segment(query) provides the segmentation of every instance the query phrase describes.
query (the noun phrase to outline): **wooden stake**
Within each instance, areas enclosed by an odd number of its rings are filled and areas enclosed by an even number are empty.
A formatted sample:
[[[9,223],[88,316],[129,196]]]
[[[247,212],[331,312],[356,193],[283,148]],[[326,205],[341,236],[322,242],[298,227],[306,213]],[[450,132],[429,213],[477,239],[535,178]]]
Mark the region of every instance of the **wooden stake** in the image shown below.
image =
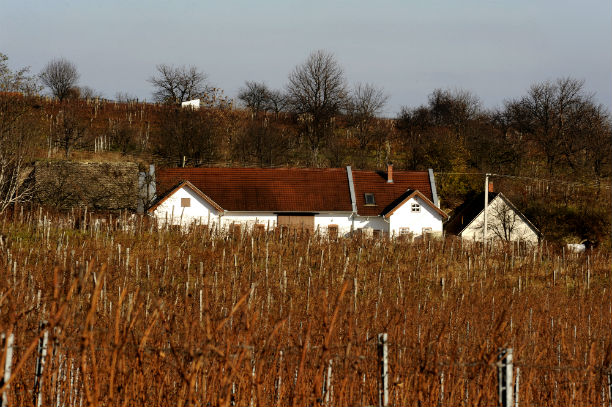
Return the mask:
[[[379,391],[379,407],[387,407],[388,405],[389,394],[388,391],[388,351],[387,340],[388,336],[387,333],[379,333],[378,336],[378,343],[379,365],[380,370]]]

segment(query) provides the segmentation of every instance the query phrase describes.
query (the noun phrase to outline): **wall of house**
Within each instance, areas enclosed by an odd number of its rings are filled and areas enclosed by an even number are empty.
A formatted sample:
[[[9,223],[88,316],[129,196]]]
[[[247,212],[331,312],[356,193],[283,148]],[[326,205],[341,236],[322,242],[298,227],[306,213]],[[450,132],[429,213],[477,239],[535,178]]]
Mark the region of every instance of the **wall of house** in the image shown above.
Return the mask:
[[[156,208],[152,214],[158,221],[160,225],[166,224],[175,225],[189,225],[193,223],[202,224],[208,224],[210,219],[211,225],[218,223],[218,211],[188,187],[182,187],[169,197]],[[190,198],[190,207],[181,207],[181,198]]]
[[[400,228],[409,228],[410,232],[415,236],[420,236],[423,232],[423,228],[431,228],[432,233],[441,235],[443,227],[442,216],[429,205],[424,202],[420,197],[416,196],[407,201],[392,214],[389,218],[389,232],[391,236],[400,236]],[[420,212],[412,212],[412,203],[416,203],[420,205]]]
[[[379,216],[371,217],[366,217],[356,216],[354,226],[355,230],[364,229],[369,229],[383,232],[388,233],[389,231],[389,223]]]
[[[539,240],[536,232],[509,206],[505,203],[503,199],[498,196],[489,203],[487,225],[487,238],[493,240],[503,240],[520,241],[537,244]],[[471,240],[482,241],[483,228],[484,222],[484,210],[468,225],[460,235],[463,238]]]
[[[264,224],[267,230],[268,227],[271,229],[275,228],[277,223],[277,217],[275,214],[267,212],[226,212],[222,218],[222,226],[227,227],[233,223],[239,223],[248,227],[251,228],[256,224]]]
[[[256,224],[262,224],[270,228],[275,228],[277,224],[277,215],[269,212],[225,212],[219,218],[219,212],[187,186],[178,190],[157,207],[152,215],[158,219],[160,225],[167,224],[176,225],[181,224],[186,226],[193,223],[213,226],[218,224],[220,219],[222,228],[227,228],[234,223],[244,225],[250,229]],[[409,227],[415,236],[420,235],[423,227],[431,227],[433,232],[442,232],[442,223],[440,215],[418,198],[412,198],[396,211],[387,221],[381,217],[364,217],[356,216],[353,222],[350,212],[320,213],[314,216],[315,228],[322,234],[326,234],[329,225],[337,225],[339,236],[347,236],[352,230],[367,229],[389,233],[390,236],[399,236],[401,227]],[[421,204],[421,213],[411,213],[411,205],[414,201]],[[190,198],[190,206],[183,208],[180,203],[182,198]]]
[[[317,230],[322,234],[326,234],[329,225],[338,225],[338,236],[344,236],[350,233],[352,224],[350,211],[345,213],[320,213],[316,215],[314,219],[315,225],[315,230]]]

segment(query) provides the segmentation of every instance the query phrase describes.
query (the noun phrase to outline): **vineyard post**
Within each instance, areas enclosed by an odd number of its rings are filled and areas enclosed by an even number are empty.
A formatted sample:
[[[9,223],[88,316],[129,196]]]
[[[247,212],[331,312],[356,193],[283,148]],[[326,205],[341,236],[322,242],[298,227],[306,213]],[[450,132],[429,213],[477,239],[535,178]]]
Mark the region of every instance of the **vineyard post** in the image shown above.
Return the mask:
[[[47,353],[48,339],[48,332],[46,328],[47,322],[43,320],[40,325],[40,329],[44,331],[42,338],[39,339],[38,350],[38,354],[36,362],[35,376],[34,397],[34,405],[37,407],[42,407],[42,389],[43,371],[46,357]]]
[[[608,378],[608,392],[609,402],[609,406],[612,407],[612,369],[611,367],[610,371],[607,376]]]
[[[13,351],[14,335],[12,332],[6,339],[6,350],[4,372],[1,384],[2,385],[10,380],[11,373],[12,359]],[[0,407],[8,407],[8,393],[9,387],[7,386],[2,395],[2,399],[0,401]],[[2,341],[3,343],[6,335],[2,334]]]
[[[388,389],[388,346],[387,342],[388,334],[386,333],[379,333],[378,336],[378,345],[379,365],[380,369],[379,392],[379,407],[387,407],[388,405],[389,394]]]
[[[499,402],[502,407],[513,407],[513,381],[512,377],[513,373],[513,348],[507,348],[505,349],[501,349],[498,358],[498,388]]]
[[[443,370],[440,374],[440,392],[439,401],[438,405],[440,406],[443,405],[444,401],[444,373]]]
[[[331,391],[332,369],[332,360],[331,358],[328,362],[326,378],[324,383],[323,390],[323,397],[325,405],[325,406],[329,406],[330,405],[331,397]]]
[[[515,385],[514,392],[514,407],[519,407],[519,396],[520,376],[520,369],[518,366],[516,369]]]
[[[490,174],[486,173],[485,176],[484,200],[484,211],[483,216],[484,214],[483,237],[483,254],[486,255],[487,232],[488,224],[488,203],[489,177]]]

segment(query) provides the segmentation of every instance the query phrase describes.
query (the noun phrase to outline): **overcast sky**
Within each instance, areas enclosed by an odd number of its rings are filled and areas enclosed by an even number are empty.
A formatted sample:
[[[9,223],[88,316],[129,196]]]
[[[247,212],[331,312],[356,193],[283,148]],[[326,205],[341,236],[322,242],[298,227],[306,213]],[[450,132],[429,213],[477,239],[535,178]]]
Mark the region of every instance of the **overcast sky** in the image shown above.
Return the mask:
[[[144,99],[151,99],[152,88],[146,79],[154,74],[156,64],[194,65],[207,73],[212,84],[223,89],[227,96],[234,97],[245,80],[265,81],[271,88],[285,87],[288,73],[314,50],[323,49],[333,52],[345,71],[349,83],[368,82],[384,88],[390,96],[385,115],[394,117],[403,105],[413,107],[426,103],[428,94],[436,88],[467,89],[480,97],[485,107],[502,106],[503,100],[523,96],[531,83],[568,76],[585,80],[585,88],[609,109],[612,105],[612,2],[608,0],[353,0],[243,0],[239,1],[185,0],[97,0],[0,0],[0,52],[7,54],[12,69],[28,65],[36,73],[52,58],[61,56],[75,62],[81,74],[80,84],[94,88],[110,99],[119,91]]]

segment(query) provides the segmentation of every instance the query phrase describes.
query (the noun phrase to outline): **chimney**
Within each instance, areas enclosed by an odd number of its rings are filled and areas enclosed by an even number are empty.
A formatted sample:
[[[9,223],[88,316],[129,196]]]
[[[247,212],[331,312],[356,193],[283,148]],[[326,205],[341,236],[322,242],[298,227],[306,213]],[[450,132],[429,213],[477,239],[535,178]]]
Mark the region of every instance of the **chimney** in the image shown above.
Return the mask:
[[[494,186],[493,182],[489,182],[488,187],[488,191],[489,193],[493,193],[494,191]]]
[[[393,183],[393,165],[390,161],[387,166],[387,183]]]

